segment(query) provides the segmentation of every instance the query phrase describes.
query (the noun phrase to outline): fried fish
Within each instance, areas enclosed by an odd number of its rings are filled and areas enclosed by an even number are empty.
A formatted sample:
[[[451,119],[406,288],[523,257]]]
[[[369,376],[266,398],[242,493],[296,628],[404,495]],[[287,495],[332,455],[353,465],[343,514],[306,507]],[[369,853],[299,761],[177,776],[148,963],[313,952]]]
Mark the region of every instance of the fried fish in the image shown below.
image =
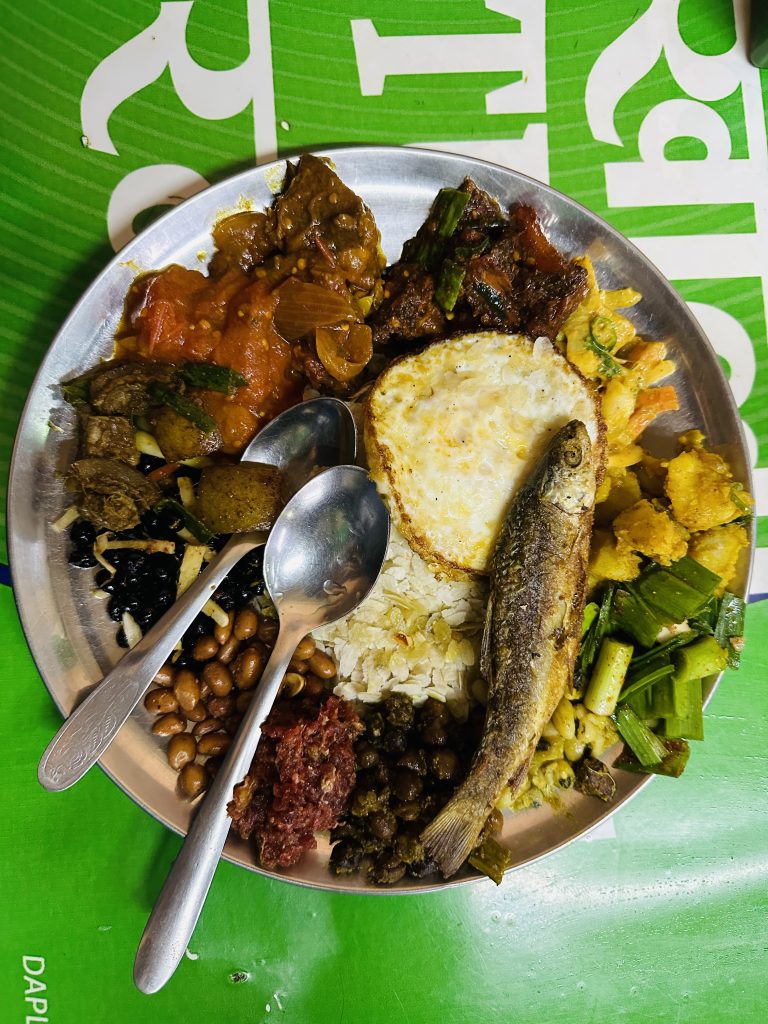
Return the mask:
[[[490,690],[483,736],[465,781],[421,835],[423,844],[446,878],[455,873],[476,845],[485,822],[507,783],[519,789],[544,727],[562,697],[572,673],[578,647],[586,587],[587,568],[595,493],[602,468],[583,423],[573,419],[554,436],[531,474],[513,500],[496,543],[491,570],[491,587],[482,645],[481,670]]]

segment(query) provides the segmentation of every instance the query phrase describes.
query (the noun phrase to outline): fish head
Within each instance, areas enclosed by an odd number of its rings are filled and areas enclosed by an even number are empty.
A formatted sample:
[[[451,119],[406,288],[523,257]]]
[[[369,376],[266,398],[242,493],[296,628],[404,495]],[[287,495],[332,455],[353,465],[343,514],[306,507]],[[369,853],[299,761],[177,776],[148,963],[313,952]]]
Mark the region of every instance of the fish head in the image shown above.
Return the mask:
[[[555,505],[563,512],[569,514],[581,513],[593,507],[596,490],[596,475],[591,442],[585,424],[578,420],[572,420],[558,431],[551,441],[544,461],[539,493],[541,499]]]

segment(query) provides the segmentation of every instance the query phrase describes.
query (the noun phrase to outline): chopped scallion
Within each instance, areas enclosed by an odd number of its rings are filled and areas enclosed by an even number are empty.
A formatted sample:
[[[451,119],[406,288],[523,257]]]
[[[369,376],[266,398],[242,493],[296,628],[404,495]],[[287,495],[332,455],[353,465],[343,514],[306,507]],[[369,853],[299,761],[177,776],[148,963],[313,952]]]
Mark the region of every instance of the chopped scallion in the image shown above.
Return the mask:
[[[720,604],[717,621],[714,630],[714,635],[719,644],[727,650],[729,667],[738,668],[744,630],[745,602],[740,598],[727,591],[723,596]]]
[[[636,592],[628,585],[617,589],[614,600],[613,615],[613,620],[618,630],[635,639],[642,646],[646,648],[653,647],[660,630],[672,620],[664,618],[656,611],[650,608]]]
[[[728,655],[726,650],[719,644],[715,637],[706,636],[676,653],[674,658],[676,667],[675,678],[681,682],[697,679],[701,679],[720,672],[726,667]]]
[[[644,767],[657,764],[667,755],[667,749],[661,739],[652,732],[630,707],[623,705],[618,708],[615,718],[617,728],[622,737],[640,762]]]
[[[453,234],[464,211],[469,201],[469,192],[450,188],[444,188],[439,191],[434,204],[434,211],[437,216],[437,231],[441,238],[446,239]]]
[[[674,673],[674,667],[670,662],[636,677],[625,687],[620,696],[622,703],[633,695],[641,693],[658,682]]]
[[[585,605],[582,621],[582,629],[581,633],[582,637],[587,633],[598,614],[600,606],[595,602],[590,602]]]
[[[614,597],[616,589],[614,584],[609,584],[604,590],[597,613],[591,616],[592,620],[582,643],[579,659],[579,668],[581,673],[584,677],[589,673],[601,644],[610,629]],[[588,612],[585,608],[585,617]]]
[[[717,587],[721,582],[721,577],[714,573],[703,565],[687,555],[669,565],[669,572],[676,577],[702,593],[708,595],[712,595]]]
[[[437,285],[435,291],[435,302],[446,312],[451,312],[454,308],[466,273],[466,269],[450,259],[446,259],[442,265]]]
[[[209,434],[217,427],[216,421],[210,416],[195,402],[183,397],[169,387],[153,381],[150,390],[152,400],[161,405],[165,405],[190,421],[202,431]]]
[[[212,540],[214,536],[203,523],[179,502],[171,498],[163,498],[153,507],[158,511],[169,509],[176,513],[183,522],[185,526],[195,538],[203,544],[207,544]]]
[[[180,369],[179,374],[191,386],[224,393],[230,395],[240,388],[246,387],[248,383],[247,379],[241,374],[229,368],[215,364],[190,362],[183,365]]]
[[[703,711],[702,684],[699,678],[689,680],[675,680],[674,684],[676,713],[665,718],[664,725],[665,737],[693,740],[703,740],[704,736],[703,723]]]
[[[473,288],[489,309],[489,310],[505,322],[507,319],[507,311],[501,293],[484,281],[478,279],[473,282]]]
[[[690,747],[685,740],[664,737],[663,742],[666,750],[666,754],[661,761],[653,765],[643,766],[632,754],[630,750],[625,749],[615,763],[616,768],[638,773],[654,774],[677,778],[682,774],[690,755]]]
[[[606,636],[602,643],[595,668],[585,694],[583,704],[592,712],[599,715],[609,715],[614,712],[633,652],[633,646]]]
[[[655,568],[640,577],[631,585],[648,606],[659,612],[665,625],[682,622],[701,611],[709,600],[710,592],[702,592],[669,571],[661,568]]]

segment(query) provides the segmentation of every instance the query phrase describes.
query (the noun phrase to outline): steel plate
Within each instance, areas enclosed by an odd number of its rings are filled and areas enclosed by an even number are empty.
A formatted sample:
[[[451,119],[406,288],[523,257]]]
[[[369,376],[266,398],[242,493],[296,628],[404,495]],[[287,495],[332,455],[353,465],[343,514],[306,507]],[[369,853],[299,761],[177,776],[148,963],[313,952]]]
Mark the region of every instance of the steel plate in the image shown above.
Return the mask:
[[[210,188],[173,209],[126,246],[92,283],[58,333],[35,379],[20,424],[11,467],[9,497],[9,543],[15,594],[26,637],[44,682],[62,713],[66,714],[117,661],[121,653],[114,640],[114,626],[99,603],[89,598],[93,574],[69,569],[65,537],[51,530],[51,524],[68,504],[60,476],[74,456],[74,417],[56,385],[111,353],[125,294],[136,273],[174,263],[200,269],[200,253],[212,254],[211,229],[216,220],[248,203],[257,209],[270,203],[285,166],[284,160],[248,171]],[[343,180],[365,200],[375,215],[388,261],[398,259],[403,241],[416,232],[439,188],[458,185],[467,174],[505,205],[521,201],[535,206],[550,241],[571,256],[590,253],[603,287],[633,286],[643,294],[643,301],[629,313],[641,336],[668,341],[681,408],[647,431],[646,441],[659,455],[672,451],[675,437],[686,428],[699,427],[731,464],[737,477],[749,486],[749,460],[736,407],[713,348],[683,301],[638,249],[598,217],[569,198],[512,170],[449,154],[388,146],[327,150]],[[175,772],[169,767],[158,739],[149,733],[150,716],[141,708],[135,712],[100,762],[104,770],[133,800],[174,831],[185,834],[194,808],[177,796]],[[501,839],[513,850],[513,869],[543,857],[596,826],[632,797],[650,779],[617,772],[617,798],[608,806],[577,793],[567,793],[565,812],[555,814],[546,807],[507,817]],[[328,844],[324,841],[293,870],[270,872],[257,867],[248,845],[232,836],[224,849],[227,859],[255,871],[297,883],[330,890],[384,893],[422,891],[471,882],[478,877],[467,872],[445,882],[407,880],[390,889],[373,889],[357,876],[337,878],[327,870]],[[746,592],[749,559],[744,559],[739,590]]]

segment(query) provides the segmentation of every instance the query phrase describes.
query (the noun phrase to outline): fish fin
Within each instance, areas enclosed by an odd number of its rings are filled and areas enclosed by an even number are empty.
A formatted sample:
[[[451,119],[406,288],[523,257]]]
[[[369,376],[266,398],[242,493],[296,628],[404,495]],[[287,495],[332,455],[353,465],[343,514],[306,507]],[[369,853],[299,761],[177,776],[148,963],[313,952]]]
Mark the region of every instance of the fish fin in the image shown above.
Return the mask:
[[[488,600],[486,611],[483,635],[482,635],[480,655],[480,674],[490,688],[492,680],[493,667],[491,638],[492,640],[492,631],[491,626],[493,610],[493,593],[491,589]]]
[[[421,834],[420,839],[429,856],[436,862],[444,877],[449,877],[455,873],[467,858],[476,844],[486,816],[477,816],[476,807],[462,806],[468,802],[459,798],[450,801]]]

